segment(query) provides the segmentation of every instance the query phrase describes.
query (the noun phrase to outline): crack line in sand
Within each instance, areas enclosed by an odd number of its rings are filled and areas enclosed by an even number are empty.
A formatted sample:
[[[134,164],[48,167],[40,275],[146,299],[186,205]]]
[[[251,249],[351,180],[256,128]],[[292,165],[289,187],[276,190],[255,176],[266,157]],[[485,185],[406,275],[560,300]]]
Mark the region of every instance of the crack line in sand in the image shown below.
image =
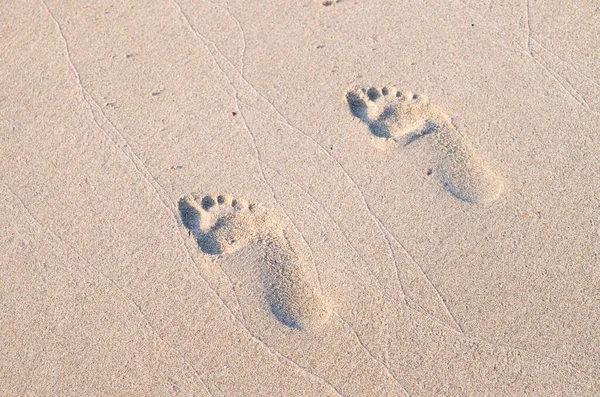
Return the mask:
[[[251,137],[253,147],[256,153],[256,157],[263,181],[269,188],[274,199],[278,206],[282,208],[282,210],[289,221],[294,227],[309,250],[311,254],[311,261],[317,276],[317,280],[319,285],[320,291],[323,292],[320,274],[314,258],[314,254],[310,246],[292,219],[286,211],[284,207],[278,199],[273,186],[268,180],[264,171],[263,164],[267,164],[262,158],[259,151],[255,136],[247,121],[245,114],[241,109],[242,102],[236,93],[236,99],[238,102],[238,106],[240,110],[240,114],[246,129],[249,133]]]
[[[502,34],[495,37],[500,37],[506,44],[514,44],[516,51],[528,56],[532,60],[547,73],[574,99],[589,112],[598,115],[600,111],[593,110],[585,100],[579,100],[555,75],[555,74],[567,81],[569,81],[559,73],[554,71],[549,67],[542,64],[541,60],[534,56],[534,51],[530,53],[527,49],[523,48],[521,44],[512,39],[508,39],[505,37],[510,37],[506,31],[499,26],[489,20],[476,9],[471,6],[463,0],[456,0],[477,14],[485,24],[489,25]],[[532,36],[531,42],[540,45]],[[578,95],[580,94],[575,89],[571,87]],[[580,72],[585,77],[590,78]]]
[[[317,205],[327,216],[332,223],[340,233],[344,239],[346,243],[353,251],[360,260],[366,265],[370,265],[369,261],[367,261],[351,242],[347,236],[343,229],[324,206],[309,192],[271,167],[267,163],[265,165],[268,169],[276,174],[286,182],[293,186],[311,198]],[[465,333],[459,325],[460,329],[451,327],[418,304],[406,294],[402,281],[398,279],[405,304],[409,309],[414,310],[426,316],[437,323],[460,333]],[[381,283],[375,278],[376,282],[381,286],[385,298],[389,299],[391,301],[396,301],[396,297],[390,295]],[[399,241],[395,240],[399,245],[400,245]],[[370,271],[369,275],[373,275]]]
[[[240,57],[240,73],[243,77],[244,76],[245,58],[245,56],[247,48],[247,42],[245,32],[238,18],[234,17],[236,16],[230,11],[228,4],[227,9],[226,9],[230,16],[235,20],[238,27],[240,31],[242,38],[243,45]]]
[[[233,312],[225,302],[218,292],[217,293],[203,276],[200,273],[198,265],[191,255],[188,248],[183,241],[180,233],[178,233],[179,237],[186,249],[189,258],[195,265],[199,277],[205,282],[208,287],[217,297],[228,311],[246,331],[252,339],[256,341],[277,357],[281,356],[302,371],[321,380],[331,387],[338,395],[343,396],[337,389],[326,380],[315,374],[305,369],[290,359],[278,352],[274,351],[264,342],[255,336],[247,327]],[[73,62],[69,50],[68,43],[63,33],[60,25],[46,4],[45,0],[41,0],[48,13],[54,21],[62,38],[67,50],[67,56],[71,67],[76,75],[83,100],[87,103],[89,109],[92,115],[93,120],[97,126],[103,133],[107,135],[107,133],[98,123],[94,116],[92,105],[86,97],[80,74]],[[166,207],[172,211],[177,222],[176,214],[173,211],[162,198],[160,193],[156,187],[146,178],[134,162],[134,167],[142,176],[154,189],[160,200]],[[202,381],[210,394],[212,395],[207,385]],[[116,128],[108,118],[109,123],[116,129]],[[156,179],[152,178],[156,183]],[[197,372],[193,366],[191,367]],[[129,159],[133,162],[132,158]],[[125,138],[121,135],[124,140]]]
[[[316,197],[299,185],[283,175],[279,172],[267,164],[264,166],[276,174],[286,182],[299,190],[311,198],[326,215],[343,237],[346,243],[354,252],[359,259],[367,266],[368,272],[377,282],[381,286],[383,291],[387,291],[377,278],[370,272],[371,265],[370,261],[369,263],[358,250],[352,243],[344,230],[327,209],[320,203]],[[401,292],[406,303],[407,294],[405,293],[404,286],[399,278]],[[389,300],[391,297],[388,292],[384,292]]]
[[[575,65],[568,60],[562,57],[541,44],[541,42],[532,37],[531,41],[553,56],[557,58],[564,63],[565,63],[578,74],[587,80],[595,86],[600,88],[600,83],[594,80],[594,78],[589,76],[581,71],[575,67]]]
[[[427,280],[429,285],[433,288],[439,299],[443,300],[443,304],[446,309],[447,313],[452,319],[461,334],[465,334],[464,330],[456,317],[447,304],[446,299],[442,296],[440,292],[423,268],[415,259],[409,252],[401,242],[392,234],[388,232],[394,241],[400,246],[402,250],[409,258],[420,270],[423,275]],[[387,232],[387,227],[386,229],[384,225],[384,227]]]
[[[533,57],[533,53],[531,45],[532,35],[531,23],[530,10],[530,0],[525,0],[526,8],[526,19],[527,27],[528,31],[527,44],[528,51],[531,57]]]
[[[154,191],[161,202],[172,214],[176,224],[178,223],[177,213],[173,205],[167,204],[171,202],[166,197],[166,191],[146,167],[143,161],[135,152],[122,132],[117,127],[113,121],[107,116],[98,102],[89,94],[88,94],[98,109],[103,118],[124,142],[123,147],[118,144],[118,138],[113,139],[104,128],[100,127],[93,113],[94,120],[101,130],[111,141],[132,163],[136,170]],[[227,280],[239,310],[243,317],[242,307],[232,282],[228,275],[224,272],[221,266],[219,265],[221,272]],[[132,154],[125,153],[124,148],[127,148]],[[224,304],[231,310],[228,304],[224,300]]]
[[[46,4],[45,0],[41,0],[50,16],[54,21],[58,29],[67,53],[67,58],[71,68],[76,76],[77,81],[82,98],[86,104],[95,125],[130,161],[139,175],[144,179],[155,192],[163,205],[175,215],[176,215],[173,205],[169,206],[168,201],[164,199],[159,191],[159,189],[164,190],[149,171],[145,167],[143,162],[135,152],[125,137],[103,111],[102,108],[91,95],[87,93],[84,87],[80,73],[73,62],[68,43],[60,25]],[[92,103],[88,98],[88,95],[99,109],[102,115],[124,142],[124,147],[129,150],[131,154],[126,153],[124,149],[118,144],[98,122],[95,115]],[[157,188],[152,182],[158,184]]]
[[[42,2],[57,26],[62,37],[67,50],[67,55],[69,59],[71,67],[73,68],[73,70],[77,77],[80,84],[80,88],[85,101],[88,102],[88,105],[91,106],[85,96],[85,92],[81,81],[81,77],[78,70],[76,68],[72,61],[69,48],[61,28],[57,21],[54,17],[47,5],[45,1],[46,0],[42,0]],[[244,82],[245,80],[255,91],[255,92],[271,105],[274,109],[283,119],[285,123],[286,124],[294,129],[300,131],[298,132],[302,133],[308,138],[314,141],[313,138],[312,138],[302,131],[299,130],[290,123],[289,122],[274,106],[274,105],[263,96],[244,78]],[[231,310],[216,291],[209,285],[211,284],[199,274],[198,275],[207,285],[211,291],[212,292],[218,297],[223,305],[227,308],[231,315],[235,317],[238,321],[240,321]],[[269,346],[267,345],[261,340],[257,338],[242,324],[241,324],[246,330],[250,335],[252,339],[254,339],[263,345],[269,350],[270,350]],[[573,365],[567,362],[568,366],[580,373],[586,376],[590,376],[587,373],[577,368]],[[159,198],[168,209],[170,207],[164,202],[160,196],[160,193],[157,191],[155,186],[153,186],[151,182],[145,178],[150,185],[154,188],[156,192],[159,196]],[[187,252],[188,256],[190,259],[196,266],[197,271],[199,271],[198,265],[195,261],[191,256],[188,248],[186,247]],[[502,345],[496,344],[481,338],[474,337],[474,339],[477,339],[489,344],[499,346],[504,346]],[[508,347],[520,350],[527,351],[525,349],[512,346],[508,345]],[[476,13],[480,15],[480,17],[486,21],[487,22],[486,18],[481,15],[480,13],[475,10]],[[496,29],[502,32],[504,32],[502,29],[497,26],[494,25]],[[518,43],[512,42],[515,44],[522,50],[522,48]],[[138,169],[137,165],[134,164],[138,172],[142,172]],[[318,377],[317,375],[313,374],[308,371],[312,376]],[[225,74],[224,70],[219,66],[219,67],[224,74]],[[339,162],[338,165],[345,171]],[[278,353],[271,351],[273,354],[277,355]],[[550,358],[554,360],[557,358],[551,357]],[[320,146],[318,142],[313,142]],[[560,360],[559,361],[565,362],[566,361],[558,359]],[[152,177],[153,180],[157,183],[155,179]],[[182,239],[182,238],[180,234],[179,235],[180,239]],[[183,244],[183,239],[181,243],[185,246],[185,244]],[[97,123],[94,116],[94,121]],[[106,133],[102,128],[101,129],[102,131]],[[332,159],[337,162],[335,158]],[[391,233],[389,234],[393,237],[394,237]],[[536,353],[531,353],[534,354],[539,355]],[[287,359],[285,356],[281,356],[283,357]],[[467,5],[470,9],[471,7]],[[566,89],[567,88],[563,86],[563,88],[565,88]],[[95,105],[99,106],[97,103]],[[65,241],[64,243],[68,245]],[[327,384],[328,382],[324,380]],[[338,392],[338,394],[340,394],[341,395],[342,394]],[[536,60],[538,63],[540,62]],[[330,154],[326,152],[328,155]],[[540,355],[538,356],[542,356],[544,355]],[[226,61],[230,62],[229,60]],[[57,235],[54,236],[58,237]],[[119,287],[118,284],[117,287]],[[218,47],[217,50],[218,52]],[[217,64],[218,66],[218,61]],[[177,217],[176,220],[177,222]],[[136,306],[137,308],[137,303]],[[210,394],[210,389],[209,392]]]
[[[335,162],[336,166],[340,168],[342,172],[352,185],[359,193],[365,207],[376,224],[387,243],[389,254],[394,262],[394,270],[400,283],[401,281],[398,272],[399,265],[397,264],[389,238],[387,234],[392,235],[397,242],[397,239],[389,231],[375,214],[368,204],[364,194],[358,185],[339,161],[324,148],[321,144],[308,134],[294,125],[276,108],[274,104],[261,94],[244,76],[240,75],[243,81],[251,87],[253,91],[268,103],[278,116],[281,122],[302,135],[314,144],[328,157]],[[179,6],[180,11],[184,17],[189,26],[209,50],[211,52],[207,42],[211,43],[219,54],[222,57],[235,69],[231,62],[223,55],[215,44],[203,36],[194,28],[187,16]],[[422,267],[418,265],[419,270],[426,281],[436,292],[440,299],[441,304],[450,315],[459,330],[462,330],[455,317],[451,312],[445,301],[441,296],[438,289],[431,284],[431,280],[423,271]],[[241,102],[232,81],[222,67],[217,65],[229,82],[236,93],[236,98]],[[414,260],[402,245],[401,246],[406,255]],[[213,60],[218,63],[213,54]],[[256,142],[253,136],[254,143]],[[267,183],[271,189],[270,184]]]
[[[359,335],[349,323],[338,313],[334,311],[334,312],[339,318],[342,322],[344,324],[349,328],[354,335],[359,344],[368,354],[371,358],[380,364],[385,368],[387,373],[402,389],[409,397],[411,396],[411,394],[404,385],[392,372],[389,366],[384,362],[378,359],[366,346],[363,342]]]
[[[256,141],[255,135],[248,123],[242,107],[243,102],[239,96],[239,93],[229,75],[220,65],[215,56],[208,43],[216,48],[216,52],[228,62],[235,69],[230,60],[226,58],[214,43],[202,35],[194,28],[189,19],[179,4],[175,2],[180,12],[191,31],[200,39],[205,47],[209,52],[215,63],[227,80],[234,93],[237,106],[245,128],[249,134],[259,169],[261,178],[270,191],[271,195],[275,202],[282,210],[285,216],[300,236],[305,246],[307,246],[311,254],[311,261],[316,273],[319,287],[323,292],[320,275],[312,253],[312,249],[309,245],[297,226],[280,202],[274,187],[267,179],[263,167],[263,163],[266,164],[262,157]],[[215,3],[207,2],[213,5]]]
[[[365,265],[370,265],[369,261],[365,259],[351,242],[347,236],[343,229],[324,206],[309,192],[271,167],[267,163],[265,165],[268,169],[276,174],[286,182],[310,197],[313,201],[326,215],[344,239],[346,243],[353,251],[356,255]],[[458,333],[461,333],[462,327],[453,327],[434,315],[428,312],[427,310],[417,303],[404,292],[403,283],[400,286],[406,306],[411,310],[413,310],[425,316],[436,323],[444,327],[452,330]],[[376,282],[381,286],[385,298],[396,303],[396,297],[389,294],[380,282],[375,278]],[[463,332],[462,333],[467,337],[471,338],[471,336]],[[370,272],[369,270],[369,275],[374,275]],[[395,241],[399,244],[399,241]]]
[[[238,18],[232,13],[228,3],[225,1],[226,7],[221,6],[221,5],[208,0],[199,0],[206,4],[209,4],[214,7],[224,11],[232,19],[233,19],[239,30],[241,35],[242,43],[242,49],[240,57],[240,68],[239,72],[243,77],[244,73],[244,62],[247,45],[246,37],[245,32]],[[203,39],[211,42],[214,46],[218,48],[213,42],[209,40],[204,36],[201,35]],[[219,51],[220,55],[227,59],[228,63],[232,64],[232,62]]]
[[[549,74],[551,78],[557,82],[571,97],[581,105],[585,107],[589,111],[595,113],[590,107],[586,100],[579,93],[569,82],[568,80],[559,73],[553,69],[548,64],[543,58],[536,54],[533,54],[532,57],[536,62],[540,66]],[[564,82],[560,80],[564,80]]]
[[[238,296],[236,292],[234,284],[229,275],[223,268],[219,260],[216,261],[212,261],[212,263],[216,263],[221,272],[225,277],[233,294],[241,316],[244,323],[246,323],[246,317],[240,301]]]
[[[205,282],[209,289],[213,292],[228,311],[246,331],[250,336],[253,339],[263,346],[277,357],[281,357],[293,364],[297,368],[311,376],[318,378],[332,388],[338,395],[343,396],[337,389],[326,380],[319,376],[305,369],[291,359],[272,349],[264,342],[255,336],[245,325],[241,319],[237,317],[225,302],[218,292],[214,290],[208,281],[201,276],[198,265],[192,257],[186,245],[187,255],[195,265],[199,277]],[[67,49],[67,56],[71,67],[76,75],[81,93],[82,97],[87,104],[92,116],[94,122],[101,131],[110,138],[107,133],[98,123],[95,117],[91,103],[87,98],[83,85],[80,74],[73,62],[69,50],[68,43],[57,20],[51,12],[44,0],[42,0],[45,7],[57,26],[61,36]],[[139,167],[130,156],[126,155],[134,164],[135,168],[146,181],[155,191],[159,199],[173,214],[177,224],[177,218],[175,213],[171,206],[166,203],[158,189],[142,172]],[[104,114],[101,109],[101,112],[114,129],[118,132],[122,139],[127,142],[125,138],[108,118]],[[130,145],[127,143],[127,147],[133,152]],[[152,180],[157,183],[154,177],[152,175]],[[142,162],[141,168],[145,170]],[[181,240],[181,233],[178,233]],[[185,245],[182,239],[182,244]],[[137,157],[134,152],[133,155]]]
[[[222,9],[227,12],[227,13],[235,22],[240,32],[242,40],[242,49],[240,57],[240,75],[244,77],[244,61],[247,48],[247,44],[246,35],[244,30],[239,19],[234,15],[230,9],[228,2],[226,9],[215,3],[209,2]]]
[[[238,93],[228,75],[222,68],[207,44],[208,40],[201,35],[192,25],[187,15],[183,10],[181,6],[176,0],[172,0],[181,15],[190,29],[203,43],[208,50],[217,66],[226,78],[234,91],[236,102],[241,103]],[[306,373],[323,381],[335,392],[339,395],[343,397],[343,394],[327,380],[309,370],[305,369],[293,360],[272,348],[261,339],[255,336],[244,323],[241,324],[251,336],[254,339],[259,342],[275,355],[280,356],[292,364]],[[242,117],[247,130],[251,137],[262,178],[270,190],[275,201],[282,209],[288,218],[289,217],[279,202],[275,193],[273,186],[266,180],[261,163],[260,153],[256,144],[254,135],[248,125],[245,117],[240,108],[240,114]],[[229,312],[241,323],[241,320],[231,311]],[[229,60],[217,49],[218,53],[229,62]],[[191,255],[188,250],[188,255]]]
[[[87,104],[93,120],[97,127],[105,134],[107,134],[105,130],[100,126],[95,118],[92,106],[86,96],[80,74],[73,62],[68,43],[60,25],[48,6],[45,0],[41,0],[44,7],[54,22],[58,30],[64,44],[68,61],[77,79],[82,98]],[[146,322],[159,338],[164,341],[147,317],[146,317],[138,303],[131,298],[130,299],[136,307]],[[203,380],[198,371],[184,356],[180,356],[188,366],[190,366],[196,374],[203,385],[211,396],[213,396],[206,382]],[[91,266],[89,262],[70,245],[52,230],[48,229],[54,235],[62,242],[66,245],[78,256],[84,260],[87,264]],[[22,201],[19,196],[14,193],[10,187],[3,182],[6,187],[15,195],[33,219],[43,227],[43,225],[33,215]],[[99,273],[107,279],[126,296],[129,296],[122,287],[98,269],[96,269]],[[135,169],[145,178],[135,163],[134,164]],[[166,206],[166,203],[162,203]],[[134,161],[130,158],[132,162]]]
[[[0,179],[0,181],[13,196],[18,200],[20,204],[29,215],[42,230],[50,234],[79,258],[84,263],[88,266],[82,266],[88,269],[92,269],[116,288],[126,302],[130,302],[156,337],[158,337],[162,343],[178,357],[194,372],[200,382],[206,389],[210,396],[215,397],[210,390],[206,380],[204,380],[197,369],[187,360],[185,356],[180,354],[171,346],[167,342],[149,319],[144,313],[139,303],[119,284],[101,270],[92,264],[70,244],[50,227],[46,227],[31,211],[20,197],[10,186]]]

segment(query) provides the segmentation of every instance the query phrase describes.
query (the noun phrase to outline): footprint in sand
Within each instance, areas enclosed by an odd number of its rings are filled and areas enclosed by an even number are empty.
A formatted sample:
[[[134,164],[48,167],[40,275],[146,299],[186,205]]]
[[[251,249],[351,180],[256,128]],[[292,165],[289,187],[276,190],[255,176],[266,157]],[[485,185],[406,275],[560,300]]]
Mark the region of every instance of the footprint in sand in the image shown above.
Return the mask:
[[[297,255],[281,227],[276,221],[254,205],[241,200],[237,200],[225,195],[213,196],[207,195],[203,197],[192,195],[179,200],[179,210],[184,226],[194,235],[201,250],[210,255],[229,254],[248,247],[257,248],[260,253],[259,271],[266,302],[274,316],[287,326],[300,329],[315,328],[326,322],[330,315],[331,310],[324,296],[308,282],[303,266],[307,262]]]
[[[346,97],[351,113],[365,123],[376,137],[401,143],[407,145],[421,137],[430,136],[433,142],[437,164],[437,172],[444,187],[457,198],[469,202],[486,204],[495,201],[503,191],[504,187],[503,183],[495,173],[490,170],[481,157],[477,155],[469,140],[460,133],[452,123],[448,115],[437,106],[430,103],[426,97],[407,91],[400,91],[392,87],[375,88],[371,87],[367,90],[360,88],[353,88],[347,92]]]

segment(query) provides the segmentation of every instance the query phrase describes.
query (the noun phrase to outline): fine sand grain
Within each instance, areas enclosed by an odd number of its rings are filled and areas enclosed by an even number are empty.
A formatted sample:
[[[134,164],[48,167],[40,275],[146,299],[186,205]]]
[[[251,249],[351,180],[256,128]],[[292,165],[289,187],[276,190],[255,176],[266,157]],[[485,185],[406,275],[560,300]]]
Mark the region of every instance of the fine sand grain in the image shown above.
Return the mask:
[[[198,0],[116,1],[0,0],[0,396],[365,396],[600,396],[600,135],[599,14],[595,2],[442,0],[438,1],[278,1]]]

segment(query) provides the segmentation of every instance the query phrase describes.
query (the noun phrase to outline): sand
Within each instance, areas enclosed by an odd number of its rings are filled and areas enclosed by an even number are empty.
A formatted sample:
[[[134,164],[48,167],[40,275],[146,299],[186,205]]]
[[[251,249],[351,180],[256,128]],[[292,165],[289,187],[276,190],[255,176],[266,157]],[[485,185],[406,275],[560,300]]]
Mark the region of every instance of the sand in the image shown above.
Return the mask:
[[[600,49],[600,14],[591,2],[359,1],[262,2],[169,0],[149,3],[37,1],[0,2],[0,217],[0,396],[600,396]]]

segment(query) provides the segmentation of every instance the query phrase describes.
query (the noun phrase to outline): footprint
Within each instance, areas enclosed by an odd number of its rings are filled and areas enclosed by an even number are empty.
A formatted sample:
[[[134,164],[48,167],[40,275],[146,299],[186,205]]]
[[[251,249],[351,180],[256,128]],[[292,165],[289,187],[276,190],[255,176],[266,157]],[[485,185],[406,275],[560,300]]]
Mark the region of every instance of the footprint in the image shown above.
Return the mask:
[[[252,204],[223,195],[215,196],[202,196],[192,195],[180,199],[178,205],[183,224],[195,237],[201,250],[210,255],[230,254],[247,247],[256,248],[260,253],[259,271],[266,303],[275,317],[290,328],[307,329],[318,327],[327,321],[332,312],[325,296],[308,282],[303,266],[306,261],[297,255],[286,236],[284,231],[276,221]]]
[[[436,105],[430,103],[427,97],[407,91],[400,91],[392,87],[376,88],[372,87],[367,90],[360,88],[353,88],[347,92],[346,97],[351,113],[365,123],[375,137],[401,143],[405,146],[425,136],[431,136],[436,158],[438,175],[443,186],[457,198],[469,202],[486,204],[495,201],[505,189],[503,183],[497,175],[489,169],[483,160],[474,150],[469,140],[460,133],[452,123],[450,117]]]

